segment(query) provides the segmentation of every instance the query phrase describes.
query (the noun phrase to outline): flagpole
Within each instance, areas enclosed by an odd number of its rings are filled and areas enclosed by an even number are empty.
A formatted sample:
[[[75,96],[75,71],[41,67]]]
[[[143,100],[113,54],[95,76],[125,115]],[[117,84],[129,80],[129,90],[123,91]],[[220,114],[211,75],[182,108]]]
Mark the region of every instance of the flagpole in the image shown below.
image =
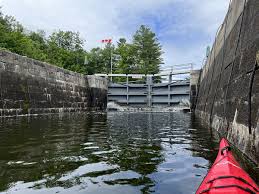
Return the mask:
[[[104,39],[103,38],[102,43],[110,43],[110,50],[111,48],[110,53],[110,73],[112,74],[113,63],[113,59],[112,46],[111,45],[112,39]],[[112,75],[111,77],[111,82],[112,80]]]
[[[112,47],[111,49],[111,59],[110,63],[111,67],[111,76],[112,74],[112,64],[113,66],[112,62],[113,64],[112,55]],[[111,77],[111,83],[112,81],[112,75]]]

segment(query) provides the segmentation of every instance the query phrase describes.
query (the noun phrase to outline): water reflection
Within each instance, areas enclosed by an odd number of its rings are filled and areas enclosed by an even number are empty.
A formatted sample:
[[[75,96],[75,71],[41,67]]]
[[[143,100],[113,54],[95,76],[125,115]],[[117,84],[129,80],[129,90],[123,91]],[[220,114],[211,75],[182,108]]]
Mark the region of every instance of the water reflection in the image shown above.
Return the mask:
[[[101,113],[55,116],[50,116],[2,120],[0,124],[0,191],[12,193],[86,193],[176,193],[194,193],[197,187],[217,154],[217,142],[208,130],[197,127],[192,121],[190,114],[180,113],[111,113],[106,114]]]

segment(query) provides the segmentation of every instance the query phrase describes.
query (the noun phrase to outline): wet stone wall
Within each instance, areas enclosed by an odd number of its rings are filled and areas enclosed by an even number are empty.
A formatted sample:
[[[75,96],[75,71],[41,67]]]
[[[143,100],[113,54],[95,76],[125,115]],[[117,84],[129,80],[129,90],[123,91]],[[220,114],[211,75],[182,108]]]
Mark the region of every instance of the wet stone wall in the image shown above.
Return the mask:
[[[94,76],[87,76],[73,72],[42,62],[25,57],[9,52],[0,50],[0,116],[14,116],[30,114],[43,114],[65,112],[72,112],[96,110],[102,110],[106,109],[107,95],[107,82],[105,79]]]
[[[256,59],[258,55],[259,47],[259,0],[233,0],[225,20],[218,33],[213,47],[205,65],[202,70],[199,92],[196,107],[195,114],[203,123],[227,136],[230,142],[234,144],[251,159],[259,164],[259,76],[258,63]]]

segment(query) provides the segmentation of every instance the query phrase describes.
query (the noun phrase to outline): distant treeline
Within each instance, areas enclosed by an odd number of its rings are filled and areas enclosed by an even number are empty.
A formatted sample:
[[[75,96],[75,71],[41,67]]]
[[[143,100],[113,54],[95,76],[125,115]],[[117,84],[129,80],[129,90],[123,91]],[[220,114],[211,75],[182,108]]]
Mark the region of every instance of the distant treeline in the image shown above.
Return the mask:
[[[14,17],[4,15],[0,10],[0,48],[35,59],[47,62],[61,67],[66,69],[85,74],[106,73],[110,72],[111,53],[113,53],[113,73],[133,73],[154,74],[159,72],[160,66],[163,61],[161,57],[163,52],[161,46],[156,37],[155,33],[152,32],[151,29],[143,25],[134,33],[132,43],[128,43],[125,38],[121,38],[116,44],[112,43],[107,43],[104,48],[94,48],[89,51],[84,50],[84,44],[85,42],[78,32],[66,31],[59,30],[46,37],[46,34],[42,29],[35,32],[26,30]]]

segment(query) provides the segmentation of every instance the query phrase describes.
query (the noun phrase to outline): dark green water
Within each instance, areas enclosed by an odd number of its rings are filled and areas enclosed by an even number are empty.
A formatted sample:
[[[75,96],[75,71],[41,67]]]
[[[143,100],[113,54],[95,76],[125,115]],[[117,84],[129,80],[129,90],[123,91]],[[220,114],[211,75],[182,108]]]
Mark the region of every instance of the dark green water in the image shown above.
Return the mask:
[[[189,194],[194,193],[217,155],[218,140],[214,138],[209,130],[201,128],[191,119],[191,115],[187,113],[109,113],[98,113],[58,116],[48,116],[13,119],[2,119],[0,123],[0,193],[38,194],[67,193],[86,193],[121,194],[134,193]]]

